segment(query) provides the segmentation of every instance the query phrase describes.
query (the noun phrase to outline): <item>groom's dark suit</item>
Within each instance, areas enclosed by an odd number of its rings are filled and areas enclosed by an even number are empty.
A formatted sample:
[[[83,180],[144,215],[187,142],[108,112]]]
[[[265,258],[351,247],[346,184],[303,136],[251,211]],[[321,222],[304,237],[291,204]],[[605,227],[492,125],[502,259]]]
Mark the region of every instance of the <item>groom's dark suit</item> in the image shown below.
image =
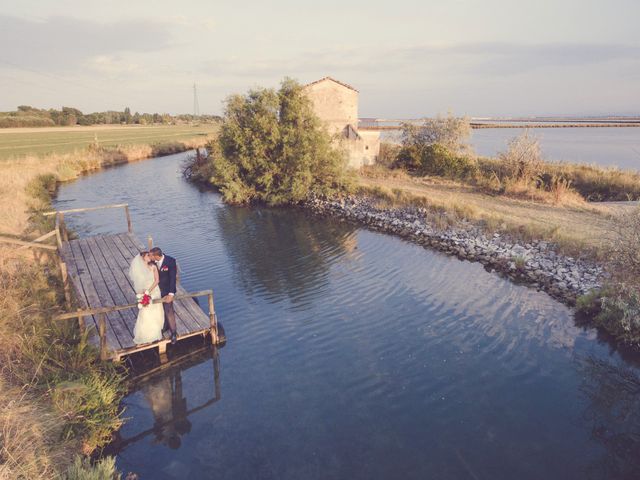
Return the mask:
[[[176,291],[176,287],[177,267],[176,260],[172,257],[164,255],[158,263],[159,269],[159,286],[162,298],[171,294],[175,295]],[[173,303],[163,303],[165,315],[165,324],[164,328],[169,327],[172,333],[176,333],[176,324],[174,307]]]

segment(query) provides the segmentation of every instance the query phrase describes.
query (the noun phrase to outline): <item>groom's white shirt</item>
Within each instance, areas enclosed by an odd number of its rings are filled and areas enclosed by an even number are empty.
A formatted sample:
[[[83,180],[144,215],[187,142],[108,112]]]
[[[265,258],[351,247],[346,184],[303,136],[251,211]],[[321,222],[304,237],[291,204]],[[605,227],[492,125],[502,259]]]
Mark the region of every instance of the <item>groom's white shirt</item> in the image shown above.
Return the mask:
[[[161,267],[165,257],[163,254],[159,261],[157,261],[157,264],[159,271]],[[167,294],[169,295],[174,296],[174,293],[171,292]]]

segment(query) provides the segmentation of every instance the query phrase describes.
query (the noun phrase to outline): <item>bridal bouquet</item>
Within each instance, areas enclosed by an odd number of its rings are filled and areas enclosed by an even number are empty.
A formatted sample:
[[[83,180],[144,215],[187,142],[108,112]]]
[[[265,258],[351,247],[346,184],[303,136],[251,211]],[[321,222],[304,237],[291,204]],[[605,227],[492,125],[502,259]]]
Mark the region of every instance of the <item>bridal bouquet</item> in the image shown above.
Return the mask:
[[[142,294],[137,294],[136,296],[138,300],[138,308],[141,309],[151,304],[151,297],[147,290]]]

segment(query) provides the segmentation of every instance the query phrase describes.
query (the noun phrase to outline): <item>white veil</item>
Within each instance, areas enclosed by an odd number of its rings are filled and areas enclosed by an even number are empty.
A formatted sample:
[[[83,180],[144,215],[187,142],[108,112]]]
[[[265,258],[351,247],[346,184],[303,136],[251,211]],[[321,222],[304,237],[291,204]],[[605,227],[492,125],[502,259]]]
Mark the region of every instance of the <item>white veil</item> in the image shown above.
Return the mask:
[[[129,277],[133,283],[136,293],[141,293],[146,289],[150,287],[153,282],[152,275],[153,277],[153,272],[146,266],[144,260],[140,255],[136,255],[131,262],[129,270]]]

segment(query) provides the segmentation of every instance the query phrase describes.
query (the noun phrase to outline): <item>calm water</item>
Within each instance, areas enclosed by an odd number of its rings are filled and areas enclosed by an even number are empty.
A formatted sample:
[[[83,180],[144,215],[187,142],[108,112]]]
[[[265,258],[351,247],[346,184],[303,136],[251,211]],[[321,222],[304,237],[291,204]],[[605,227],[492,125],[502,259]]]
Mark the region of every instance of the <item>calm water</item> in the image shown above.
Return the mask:
[[[539,139],[544,156],[547,160],[594,164],[602,166],[616,166],[620,168],[640,171],[640,127],[623,127],[589,128],[541,128],[529,129],[529,133]],[[483,156],[496,156],[499,152],[507,150],[509,140],[521,134],[524,129],[510,128],[501,129],[476,129],[472,131],[471,144],[476,153]],[[383,138],[397,138],[397,132],[384,132]]]
[[[457,260],[388,236],[289,210],[247,209],[224,206],[216,194],[201,191],[184,181],[178,173],[181,155],[110,169],[61,187],[56,205],[59,209],[129,201],[135,228],[140,238],[153,231],[156,243],[178,258],[185,272],[183,282],[187,291],[214,287],[218,314],[226,329],[229,343],[215,355],[209,350],[180,355],[181,364],[136,382],[125,401],[127,422],[116,445],[118,467],[139,473],[142,479],[206,478],[363,479],[497,479],[640,478],[640,371],[630,355],[622,356],[597,339],[594,332],[576,327],[570,311],[544,294],[506,281],[475,264]],[[126,227],[121,213],[79,216],[73,225],[82,232],[122,231]]]

